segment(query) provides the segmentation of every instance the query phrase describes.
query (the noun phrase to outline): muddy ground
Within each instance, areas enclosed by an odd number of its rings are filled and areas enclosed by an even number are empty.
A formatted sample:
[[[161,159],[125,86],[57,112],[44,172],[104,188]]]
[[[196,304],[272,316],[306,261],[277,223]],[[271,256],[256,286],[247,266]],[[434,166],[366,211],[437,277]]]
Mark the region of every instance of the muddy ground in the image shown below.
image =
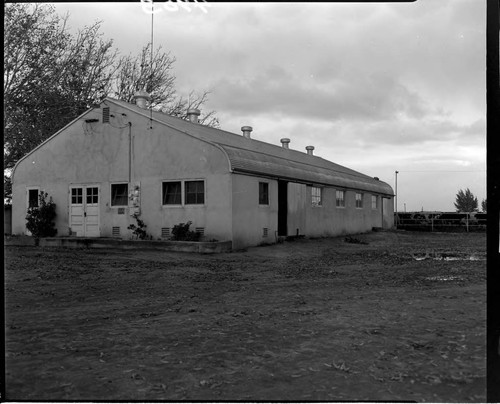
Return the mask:
[[[209,400],[349,401],[366,400],[436,402],[485,402],[485,382],[485,234],[418,233],[400,232],[378,232],[356,236],[347,243],[344,237],[296,241],[220,255],[202,255],[152,251],[6,247],[5,295],[6,299],[6,398],[10,400]]]

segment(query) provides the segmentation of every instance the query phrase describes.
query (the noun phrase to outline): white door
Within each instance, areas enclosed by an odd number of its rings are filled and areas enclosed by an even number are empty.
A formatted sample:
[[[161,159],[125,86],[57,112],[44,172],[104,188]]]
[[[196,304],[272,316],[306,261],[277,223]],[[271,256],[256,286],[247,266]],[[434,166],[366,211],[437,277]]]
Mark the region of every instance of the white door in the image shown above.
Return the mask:
[[[72,233],[79,237],[100,237],[99,224],[99,186],[71,186],[70,191],[70,199],[69,222]]]

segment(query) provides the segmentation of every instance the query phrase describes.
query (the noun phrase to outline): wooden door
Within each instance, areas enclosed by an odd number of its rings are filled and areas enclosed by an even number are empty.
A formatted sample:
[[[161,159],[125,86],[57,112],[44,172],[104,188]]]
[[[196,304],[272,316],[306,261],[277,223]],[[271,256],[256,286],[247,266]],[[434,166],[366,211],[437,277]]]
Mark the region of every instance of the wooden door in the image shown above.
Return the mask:
[[[70,194],[69,225],[74,236],[81,237],[100,237],[99,222],[99,186],[70,186]]]

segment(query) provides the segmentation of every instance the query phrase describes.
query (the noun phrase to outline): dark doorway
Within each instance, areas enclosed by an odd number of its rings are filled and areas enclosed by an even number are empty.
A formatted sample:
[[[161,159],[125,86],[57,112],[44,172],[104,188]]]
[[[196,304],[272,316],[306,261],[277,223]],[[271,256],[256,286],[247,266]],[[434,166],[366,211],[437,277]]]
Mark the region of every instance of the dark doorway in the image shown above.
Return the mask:
[[[287,236],[287,220],[288,200],[287,195],[288,197],[288,182],[279,180],[278,183],[278,236]]]

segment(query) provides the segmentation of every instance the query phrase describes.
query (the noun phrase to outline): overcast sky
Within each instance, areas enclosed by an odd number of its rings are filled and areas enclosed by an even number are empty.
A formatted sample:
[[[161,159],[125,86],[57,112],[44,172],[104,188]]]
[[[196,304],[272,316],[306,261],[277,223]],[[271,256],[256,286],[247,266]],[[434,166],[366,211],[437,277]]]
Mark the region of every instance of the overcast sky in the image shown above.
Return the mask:
[[[190,11],[169,2],[154,2],[154,44],[170,52],[176,59],[174,70],[178,93],[187,95],[190,90],[212,91],[206,109],[216,110],[223,129],[239,134],[242,125],[253,126],[252,138],[279,145],[282,137],[291,138],[290,148],[305,152],[305,146],[314,145],[316,155],[380,179],[395,187],[395,171],[398,171],[398,211],[431,210],[453,211],[456,191],[469,187],[480,202],[486,197],[486,0],[420,0],[414,3],[200,3],[201,8],[190,2]],[[104,36],[111,39],[122,54],[135,54],[150,40],[151,24],[150,4],[138,3],[61,3],[55,5],[57,13],[70,13],[69,25],[75,29],[101,19]]]

